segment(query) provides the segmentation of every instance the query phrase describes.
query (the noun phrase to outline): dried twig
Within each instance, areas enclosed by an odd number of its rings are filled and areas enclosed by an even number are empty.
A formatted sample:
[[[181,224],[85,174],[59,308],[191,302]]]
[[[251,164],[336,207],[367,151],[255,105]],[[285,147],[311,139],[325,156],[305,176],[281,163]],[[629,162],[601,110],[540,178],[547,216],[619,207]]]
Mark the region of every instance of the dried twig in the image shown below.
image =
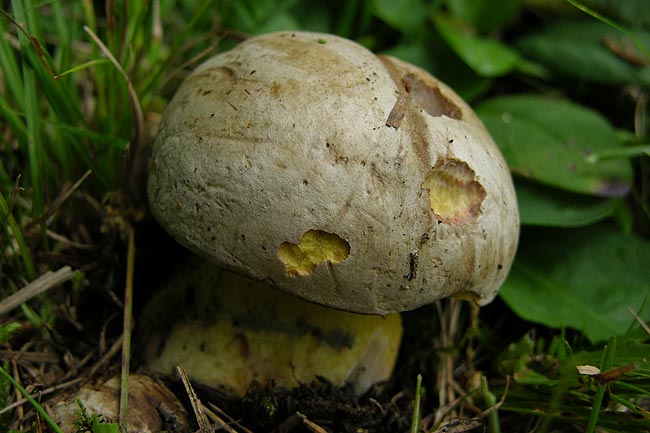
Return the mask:
[[[43,215],[36,219],[31,222],[31,224],[40,223],[43,221],[46,221],[46,225],[49,226],[54,215],[58,212],[61,207],[72,195],[75,191],[79,189],[83,182],[92,174],[92,170],[88,169],[74,184],[64,191],[55,199],[53,203],[49,208]]]
[[[134,230],[130,227],[129,232],[127,259],[127,264],[126,283],[124,301],[123,334],[120,393],[119,420],[121,431],[128,432],[128,386],[130,370],[130,362],[131,340],[132,318],[133,280],[134,276],[135,252]]]
[[[646,332],[646,333],[650,335],[650,326],[646,323],[643,320],[632,308],[628,307],[629,312],[632,314],[635,319]]]
[[[222,429],[228,433],[239,433],[229,425],[229,424],[208,408],[204,406],[202,408],[205,412],[209,418],[219,424],[214,429]]]
[[[94,376],[101,367],[110,361],[110,359],[118,353],[122,347],[123,339],[123,335],[121,335],[113,344],[109,350],[103,355],[99,361],[97,361],[89,371],[88,376],[90,378]]]
[[[298,412],[295,414],[302,418],[303,423],[308,429],[314,433],[328,433],[325,429],[307,418],[308,417]]]
[[[55,392],[75,385],[85,380],[85,378],[78,378],[44,389],[31,396],[35,399],[40,396],[44,396]],[[29,402],[28,398],[23,398],[1,409],[0,410],[0,416]]]
[[[199,431],[202,433],[211,433],[212,429],[208,419],[203,409],[202,405],[193,388],[185,371],[181,366],[177,366],[177,370],[185,387],[187,393],[189,398],[197,421],[199,425]]]
[[[11,295],[0,302],[0,316],[17,307],[36,296],[73,278],[76,273],[68,266],[64,266],[55,272],[49,271],[44,274],[21,289],[17,292]]]
[[[229,415],[223,410],[211,402],[208,402],[207,405],[210,409],[228,420],[228,424],[237,426],[239,430],[243,433],[254,433]]]
[[[0,350],[0,359],[14,359],[18,361],[32,362],[39,363],[55,363],[59,362],[59,356],[53,353],[45,352],[29,352],[21,350],[20,351],[10,350]]]

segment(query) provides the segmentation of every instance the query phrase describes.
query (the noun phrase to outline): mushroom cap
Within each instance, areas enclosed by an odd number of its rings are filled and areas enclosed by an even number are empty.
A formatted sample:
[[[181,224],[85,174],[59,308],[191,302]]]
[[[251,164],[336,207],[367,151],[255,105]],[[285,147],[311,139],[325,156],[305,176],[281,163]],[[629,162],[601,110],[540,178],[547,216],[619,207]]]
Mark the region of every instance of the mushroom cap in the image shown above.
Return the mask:
[[[252,38],[200,65],[179,88],[165,112],[152,152],[148,190],[151,209],[155,217],[178,242],[213,262],[307,300],[337,309],[370,314],[386,314],[412,309],[455,294],[467,295],[482,305],[492,300],[509,271],[518,242],[519,220],[514,187],[506,163],[486,129],[468,105],[446,85],[419,68],[395,58],[376,55],[356,43],[337,36],[307,32],[277,32]]]

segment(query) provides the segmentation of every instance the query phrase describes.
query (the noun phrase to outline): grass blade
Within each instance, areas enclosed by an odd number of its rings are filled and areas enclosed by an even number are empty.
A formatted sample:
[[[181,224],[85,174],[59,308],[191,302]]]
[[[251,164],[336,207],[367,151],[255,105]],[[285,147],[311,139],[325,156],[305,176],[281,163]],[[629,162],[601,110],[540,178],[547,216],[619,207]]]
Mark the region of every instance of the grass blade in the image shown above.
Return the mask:
[[[604,396],[608,386],[607,384],[603,384],[598,387],[595,395],[587,428],[585,433],[594,433],[596,428]],[[612,337],[604,349],[603,357],[600,369],[602,371],[607,371],[613,366],[614,356],[616,349],[616,337]]]
[[[3,195],[0,192],[0,211],[5,221],[11,232],[18,247],[18,251],[22,260],[22,274],[30,280],[34,280],[36,276],[35,266],[30,251],[25,242],[21,228],[18,225],[12,213],[11,215],[9,206]]]
[[[40,404],[21,386],[14,379],[1,365],[0,368],[0,375],[4,376],[30,403],[52,429],[56,433],[65,433],[52,419]]]
[[[410,433],[417,433],[420,429],[420,422],[421,416],[420,411],[420,407],[422,388],[421,389],[422,381],[422,374],[417,374],[415,395],[414,399],[412,419]]]

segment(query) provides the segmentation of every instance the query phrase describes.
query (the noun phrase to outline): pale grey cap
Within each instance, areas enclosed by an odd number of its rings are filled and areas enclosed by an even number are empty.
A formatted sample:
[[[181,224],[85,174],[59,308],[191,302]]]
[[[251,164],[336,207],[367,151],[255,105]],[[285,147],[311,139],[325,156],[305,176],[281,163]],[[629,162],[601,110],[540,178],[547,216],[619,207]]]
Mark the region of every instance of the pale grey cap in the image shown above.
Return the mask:
[[[412,309],[455,294],[468,295],[481,305],[492,300],[505,279],[515,254],[520,227],[515,193],[508,168],[497,146],[470,107],[450,88],[421,69],[394,58],[378,56],[354,42],[333,35],[305,32],[279,32],[252,38],[202,64],[183,83],[167,108],[152,153],[148,189],[151,209],[155,217],[178,242],[215,263],[305,299],[334,308],[370,314],[385,314]]]

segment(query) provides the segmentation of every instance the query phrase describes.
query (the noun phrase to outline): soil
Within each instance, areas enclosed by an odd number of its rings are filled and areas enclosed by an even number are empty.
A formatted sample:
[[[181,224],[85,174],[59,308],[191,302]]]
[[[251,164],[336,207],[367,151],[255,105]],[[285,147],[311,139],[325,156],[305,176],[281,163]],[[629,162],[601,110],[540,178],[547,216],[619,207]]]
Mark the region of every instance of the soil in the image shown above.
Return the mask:
[[[474,404],[471,396],[456,405],[445,406],[474,387],[471,380],[475,369],[481,362],[473,346],[477,324],[471,317],[472,309],[464,306],[456,319],[457,334],[446,335],[450,326],[442,326],[440,314],[449,306],[444,302],[438,306],[429,306],[403,314],[405,333],[396,369],[390,381],[376,386],[359,398],[347,387],[339,388],[323,380],[291,390],[253,384],[244,399],[233,400],[213,390],[196,385],[195,389],[204,405],[220,411],[235,432],[407,432],[412,424],[416,378],[419,373],[423,376],[422,417],[426,431],[481,431],[483,422],[472,418],[482,412]],[[52,288],[46,299],[31,304],[36,308],[54,302],[55,327],[44,331],[34,328],[18,310],[12,318],[24,325],[0,351],[0,359],[8,360],[15,376],[30,392],[49,391],[39,398],[46,410],[54,401],[74,393],[82,383],[100,383],[120,373],[120,337],[122,333],[122,302],[126,263],[126,242],[118,230],[112,230],[98,238],[97,246],[90,251],[61,257],[85,271],[85,283],[72,296],[69,287]],[[134,320],[137,331],[138,311],[164,275],[161,270],[171,268],[186,252],[167,236],[158,225],[148,220],[135,225],[136,244]],[[23,404],[0,420],[12,428],[26,429],[35,421],[45,428],[44,424],[29,404]],[[188,410],[190,423],[195,423],[187,393],[181,384],[177,381],[166,383]],[[130,370],[138,371],[138,357],[133,357]],[[439,429],[441,420],[460,420]],[[495,314],[494,327],[504,318],[499,314]],[[451,389],[451,393],[441,394],[440,389]],[[135,338],[133,353],[139,352]],[[492,320],[487,308],[486,320]],[[442,369],[444,364],[452,367],[447,370]],[[494,359],[491,353],[483,358]]]

